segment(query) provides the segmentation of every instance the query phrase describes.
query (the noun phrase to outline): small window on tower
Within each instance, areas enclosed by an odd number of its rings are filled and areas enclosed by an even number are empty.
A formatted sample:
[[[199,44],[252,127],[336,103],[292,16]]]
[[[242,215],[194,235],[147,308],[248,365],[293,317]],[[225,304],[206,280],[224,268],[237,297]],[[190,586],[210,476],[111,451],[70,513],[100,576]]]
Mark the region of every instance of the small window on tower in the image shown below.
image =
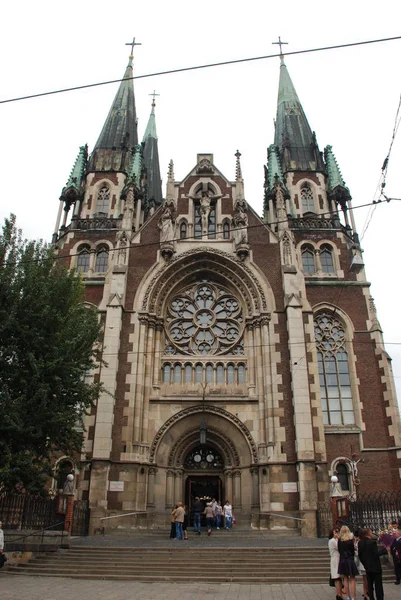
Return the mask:
[[[96,212],[98,212],[108,214],[109,203],[110,197],[110,189],[105,186],[100,189],[97,197]]]
[[[77,264],[76,268],[77,272],[84,273],[88,272],[90,263],[90,256],[89,249],[85,248],[80,251],[79,252],[77,260]]]
[[[186,239],[187,235],[187,225],[185,221],[182,221],[180,225],[180,239]]]
[[[313,193],[311,187],[308,183],[304,183],[301,188],[301,197],[303,213],[310,212],[315,212],[315,207]]]
[[[316,272],[315,263],[315,257],[314,252],[312,248],[308,246],[302,248],[302,268],[305,274],[312,274]]]
[[[334,273],[335,269],[334,268],[332,249],[329,245],[326,245],[322,247],[320,254],[320,258],[321,262],[322,270],[325,273]]]
[[[102,248],[97,252],[96,256],[95,271],[99,273],[102,273],[107,272],[108,264],[108,253],[106,249]]]

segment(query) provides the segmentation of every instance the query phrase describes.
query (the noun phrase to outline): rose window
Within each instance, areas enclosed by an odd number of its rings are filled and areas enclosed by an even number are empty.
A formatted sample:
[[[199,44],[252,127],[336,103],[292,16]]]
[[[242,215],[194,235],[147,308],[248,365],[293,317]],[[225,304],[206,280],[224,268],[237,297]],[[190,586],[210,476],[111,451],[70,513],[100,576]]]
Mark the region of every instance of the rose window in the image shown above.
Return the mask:
[[[239,302],[229,291],[218,285],[203,282],[192,286],[173,298],[170,302],[167,310],[166,325],[167,338],[165,352],[169,354],[181,353],[203,355],[237,353],[237,346],[242,347],[241,340],[243,333],[243,318],[242,309]]]

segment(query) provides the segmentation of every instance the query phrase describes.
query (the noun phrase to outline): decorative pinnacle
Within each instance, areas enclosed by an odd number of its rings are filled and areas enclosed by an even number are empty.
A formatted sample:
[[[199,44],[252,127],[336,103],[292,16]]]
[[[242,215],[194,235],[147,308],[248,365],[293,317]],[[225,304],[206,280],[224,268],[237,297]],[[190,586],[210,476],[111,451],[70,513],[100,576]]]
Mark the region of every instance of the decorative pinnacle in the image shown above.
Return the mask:
[[[168,174],[168,180],[170,181],[174,181],[174,164],[172,158],[169,163]]]
[[[242,179],[242,174],[240,160],[241,154],[238,149],[236,153],[235,152],[236,162],[236,179],[237,181],[241,179]]]
[[[282,45],[288,45],[288,43],[287,42],[283,42],[282,43],[281,38],[279,35],[278,40],[278,42],[274,42],[271,44],[275,45],[279,45],[280,51],[280,58],[283,63],[284,55],[282,51]]]

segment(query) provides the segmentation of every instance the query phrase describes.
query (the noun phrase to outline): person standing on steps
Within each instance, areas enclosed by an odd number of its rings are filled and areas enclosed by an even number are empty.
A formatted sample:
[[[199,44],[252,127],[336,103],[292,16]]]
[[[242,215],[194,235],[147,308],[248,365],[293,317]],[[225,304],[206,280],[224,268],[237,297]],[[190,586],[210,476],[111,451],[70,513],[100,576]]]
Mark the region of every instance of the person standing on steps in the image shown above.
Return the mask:
[[[194,530],[196,534],[201,535],[201,514],[203,511],[203,505],[199,498],[200,497],[195,497],[195,501],[192,506],[193,514]]]
[[[339,529],[335,528],[330,531],[328,546],[330,555],[330,577],[334,580],[334,584],[336,591],[336,600],[342,600],[342,578],[338,573],[338,569],[340,557],[338,550],[338,543]]]
[[[213,523],[215,514],[213,508],[212,503],[208,503],[204,511],[205,517],[206,517],[207,531],[208,536],[210,536],[212,531]]]
[[[223,510],[222,505],[221,507],[221,502],[217,502],[217,505],[215,510],[216,528],[218,530],[220,529],[221,521]]]
[[[177,507],[174,514],[175,518],[176,532],[176,539],[184,540],[183,528],[183,524],[185,513],[182,502],[178,502]]]
[[[353,535],[347,526],[342,526],[339,533],[338,550],[340,557],[338,570],[338,574],[344,577],[344,590],[348,600],[356,600],[356,582],[355,578],[358,573],[355,563],[355,549]]]
[[[4,533],[2,527],[2,523],[0,520],[0,568],[2,568],[7,560],[7,558],[4,552]]]
[[[223,509],[223,513],[225,520],[225,527],[227,530],[231,529],[232,524],[233,510],[232,506],[228,500],[227,499]]]
[[[369,599],[384,600],[384,595],[382,579],[382,568],[380,558],[381,555],[387,554],[387,549],[383,546],[378,547],[376,541],[373,537],[372,531],[368,528],[361,531],[361,536],[358,545],[358,553],[360,560],[366,571],[368,586]],[[375,591],[376,595],[374,595],[374,587]]]

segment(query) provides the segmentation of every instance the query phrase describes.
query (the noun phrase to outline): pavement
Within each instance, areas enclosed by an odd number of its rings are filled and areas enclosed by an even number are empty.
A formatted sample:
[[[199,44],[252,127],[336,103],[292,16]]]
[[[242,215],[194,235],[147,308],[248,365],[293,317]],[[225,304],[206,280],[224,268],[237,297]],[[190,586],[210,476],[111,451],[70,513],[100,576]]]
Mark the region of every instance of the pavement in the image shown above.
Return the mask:
[[[304,584],[248,584],[228,583],[216,584],[194,583],[146,583],[131,581],[124,582],[83,580],[75,580],[64,578],[20,576],[0,572],[0,600],[155,600],[297,600],[335,600],[335,590],[327,585],[319,584],[312,585]],[[385,600],[400,600],[400,586],[396,586],[392,583],[385,583],[384,588]],[[362,600],[362,588],[359,582],[357,588],[357,600]]]

